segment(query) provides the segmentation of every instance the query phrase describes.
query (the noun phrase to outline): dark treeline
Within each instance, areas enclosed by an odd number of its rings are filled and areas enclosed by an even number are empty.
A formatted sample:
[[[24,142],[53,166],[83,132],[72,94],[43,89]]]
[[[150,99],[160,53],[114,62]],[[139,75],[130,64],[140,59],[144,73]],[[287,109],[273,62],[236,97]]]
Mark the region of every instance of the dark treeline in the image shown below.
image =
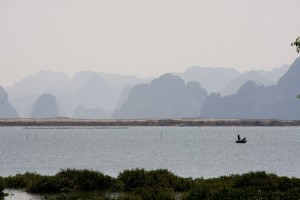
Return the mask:
[[[270,174],[265,172],[250,172],[240,175],[232,175],[215,178],[206,179],[200,178],[195,179],[189,178],[182,178],[165,169],[152,170],[148,171],[141,169],[126,170],[122,172],[115,178],[109,176],[97,171],[87,170],[66,169],[59,172],[53,176],[47,176],[29,172],[6,177],[0,177],[0,192],[6,188],[25,189],[28,193],[49,194],[53,194],[47,199],[79,199],[78,195],[81,195],[80,199],[111,199],[111,197],[100,197],[96,195],[92,197],[82,196],[85,192],[114,192],[118,194],[112,199],[128,200],[132,199],[137,200],[172,200],[176,199],[185,200],[194,200],[205,199],[210,200],[233,199],[247,200],[248,199],[276,199],[300,200],[300,179],[296,178],[280,177],[274,174]]]

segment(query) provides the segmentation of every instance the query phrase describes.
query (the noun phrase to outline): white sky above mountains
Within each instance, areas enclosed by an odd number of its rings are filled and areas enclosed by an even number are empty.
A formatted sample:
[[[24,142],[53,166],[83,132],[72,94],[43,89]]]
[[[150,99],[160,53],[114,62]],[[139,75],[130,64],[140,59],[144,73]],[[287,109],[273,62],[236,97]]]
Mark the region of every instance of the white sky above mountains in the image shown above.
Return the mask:
[[[264,69],[269,70],[275,67],[279,67],[283,64],[290,64],[298,55],[290,43],[300,35],[300,0],[25,0],[0,0],[0,85],[8,86],[22,78],[40,70],[61,71],[71,76],[76,72],[84,70],[101,71],[109,73],[132,74],[142,77],[155,76],[168,72],[181,72],[191,66],[231,67],[241,71],[253,69]]]

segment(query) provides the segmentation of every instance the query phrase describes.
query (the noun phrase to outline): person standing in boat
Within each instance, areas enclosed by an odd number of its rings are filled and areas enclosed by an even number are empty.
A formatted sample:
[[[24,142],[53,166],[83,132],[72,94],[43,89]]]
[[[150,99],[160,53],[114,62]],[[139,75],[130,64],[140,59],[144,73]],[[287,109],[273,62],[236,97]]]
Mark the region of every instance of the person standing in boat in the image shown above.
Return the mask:
[[[240,135],[238,133],[238,137],[237,135],[238,138],[238,141],[240,141]]]

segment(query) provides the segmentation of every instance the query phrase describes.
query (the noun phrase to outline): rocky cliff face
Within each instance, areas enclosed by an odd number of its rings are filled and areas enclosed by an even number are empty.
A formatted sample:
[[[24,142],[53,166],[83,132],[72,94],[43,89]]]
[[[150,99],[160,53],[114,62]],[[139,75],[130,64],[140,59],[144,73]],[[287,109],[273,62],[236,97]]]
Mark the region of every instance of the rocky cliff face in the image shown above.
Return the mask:
[[[195,117],[199,116],[200,112],[201,105],[204,100],[207,96],[207,93],[205,89],[201,88],[200,84],[194,81],[186,84],[184,82],[180,77],[169,74],[165,74],[154,80],[149,84],[143,84],[134,86],[130,91],[128,98],[125,101],[120,108],[116,110],[113,116],[115,118],[172,118]]]
[[[267,93],[265,98],[272,102],[272,106],[268,107],[268,108],[265,112],[277,119],[300,119],[300,101],[297,97],[300,93],[300,58],[299,56],[290,67],[286,74],[279,79],[278,84],[273,87],[270,87],[270,91]]]
[[[33,110],[31,114],[31,118],[53,118],[58,117],[58,109],[59,111],[58,105],[56,101],[56,97],[54,95],[50,94],[43,94],[36,100],[33,106]]]
[[[0,86],[0,118],[18,118],[19,116],[18,112],[12,107],[8,100],[8,95],[5,90],[4,90],[2,86]]]
[[[282,76],[276,85],[266,87],[258,85],[253,82],[247,82],[240,88],[236,94],[228,96],[222,97],[220,95],[214,94],[210,95],[203,104],[201,111],[201,116],[205,117],[220,118],[259,118],[264,119],[268,118],[292,120],[293,119],[300,119],[300,101],[297,97],[300,92],[300,56],[290,67],[286,74]]]

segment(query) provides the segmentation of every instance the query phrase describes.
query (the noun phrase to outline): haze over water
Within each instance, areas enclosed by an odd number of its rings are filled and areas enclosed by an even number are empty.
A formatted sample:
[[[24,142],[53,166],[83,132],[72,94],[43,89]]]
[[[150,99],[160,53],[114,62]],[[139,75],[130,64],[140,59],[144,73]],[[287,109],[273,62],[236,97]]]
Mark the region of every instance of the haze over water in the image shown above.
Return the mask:
[[[115,127],[111,128],[99,127],[31,128],[26,129],[22,127],[0,127],[0,150],[1,154],[0,161],[0,176],[14,175],[28,171],[52,175],[61,169],[72,168],[97,170],[109,175],[116,176],[123,170],[135,168],[155,169],[164,168],[173,172],[177,175],[187,177],[215,177],[237,173],[244,173],[250,171],[264,170],[281,176],[300,177],[300,144],[299,127],[127,127]],[[248,142],[244,144],[235,144],[237,134],[247,138]]]

